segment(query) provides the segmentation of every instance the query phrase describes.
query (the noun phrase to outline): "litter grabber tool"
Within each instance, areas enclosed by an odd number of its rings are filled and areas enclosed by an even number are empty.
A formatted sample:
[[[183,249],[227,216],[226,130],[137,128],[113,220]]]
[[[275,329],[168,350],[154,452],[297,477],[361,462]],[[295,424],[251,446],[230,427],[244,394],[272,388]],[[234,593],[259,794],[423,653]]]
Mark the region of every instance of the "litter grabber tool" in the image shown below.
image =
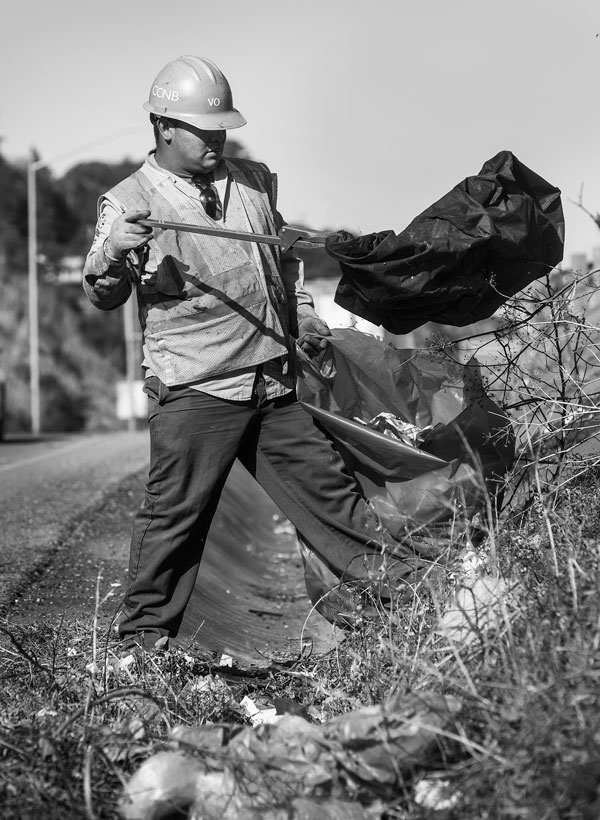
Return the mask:
[[[193,224],[147,219],[137,220],[137,224],[157,229],[165,229],[189,232],[253,242],[280,246],[283,253],[293,246],[304,248],[311,248],[324,247],[328,235],[309,230],[286,226],[282,227],[278,235],[260,234],[236,231]]]

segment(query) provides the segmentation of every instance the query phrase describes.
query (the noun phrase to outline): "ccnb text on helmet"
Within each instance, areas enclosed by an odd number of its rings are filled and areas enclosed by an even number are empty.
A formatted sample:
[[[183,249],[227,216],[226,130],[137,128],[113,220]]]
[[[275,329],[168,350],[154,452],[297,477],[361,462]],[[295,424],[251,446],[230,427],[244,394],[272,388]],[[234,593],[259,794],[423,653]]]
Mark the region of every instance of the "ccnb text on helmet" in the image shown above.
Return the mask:
[[[172,101],[179,101],[179,91],[172,89],[173,90],[168,90],[163,87],[156,85],[154,85],[152,89],[152,95],[162,99],[166,99]]]

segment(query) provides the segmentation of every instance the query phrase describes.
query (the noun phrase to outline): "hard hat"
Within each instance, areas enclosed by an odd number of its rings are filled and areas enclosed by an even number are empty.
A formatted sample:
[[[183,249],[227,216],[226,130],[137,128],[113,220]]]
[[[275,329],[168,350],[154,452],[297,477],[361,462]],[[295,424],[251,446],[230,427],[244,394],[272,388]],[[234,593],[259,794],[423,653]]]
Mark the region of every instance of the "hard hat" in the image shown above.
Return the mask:
[[[185,122],[204,130],[216,130],[237,128],[246,124],[246,120],[233,106],[231,89],[227,80],[218,67],[210,60],[190,55],[186,55],[170,62],[159,72],[151,87],[148,101],[142,107],[153,114]]]

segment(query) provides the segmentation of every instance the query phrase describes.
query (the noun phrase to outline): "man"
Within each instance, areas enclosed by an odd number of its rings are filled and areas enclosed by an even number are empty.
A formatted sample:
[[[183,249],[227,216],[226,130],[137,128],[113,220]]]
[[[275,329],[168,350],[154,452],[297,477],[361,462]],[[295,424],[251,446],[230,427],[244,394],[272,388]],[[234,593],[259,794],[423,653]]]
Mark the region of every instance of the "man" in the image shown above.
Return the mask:
[[[118,628],[122,639],[132,639],[148,648],[164,646],[177,633],[196,579],[206,538],[224,484],[234,460],[238,457],[335,575],[355,579],[369,574],[364,555],[381,555],[381,529],[328,439],[298,403],[294,393],[294,340],[311,356],[325,347],[329,329],[314,311],[312,299],[303,286],[302,264],[291,252],[281,253],[278,246],[165,230],[153,231],[139,222],[146,218],[192,223],[246,232],[275,234],[284,223],[276,207],[276,178],[263,163],[223,158],[226,130],[246,124],[233,104],[230,86],[219,68],[207,59],[186,55],[167,64],[154,80],[147,104],[157,145],[140,169],[100,198],[96,234],[84,267],[84,287],[91,302],[100,309],[112,309],[126,302],[135,287],[144,339],[145,390],[149,397],[150,469],[145,496],[135,520],[131,544],[128,587]]]

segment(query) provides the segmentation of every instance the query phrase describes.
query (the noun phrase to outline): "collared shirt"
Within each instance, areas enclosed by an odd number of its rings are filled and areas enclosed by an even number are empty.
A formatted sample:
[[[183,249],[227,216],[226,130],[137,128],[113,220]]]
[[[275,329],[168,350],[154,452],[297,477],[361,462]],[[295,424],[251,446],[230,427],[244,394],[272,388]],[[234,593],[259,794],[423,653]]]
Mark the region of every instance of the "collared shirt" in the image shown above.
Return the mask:
[[[88,281],[105,276],[107,272],[114,276],[118,272],[125,277],[126,264],[124,260],[116,262],[105,255],[104,244],[109,235],[112,223],[122,212],[106,198],[102,203],[93,243],[86,261],[85,274]],[[203,379],[188,386],[229,400],[240,401],[250,400],[258,374],[263,368],[247,367],[215,377]],[[313,312],[313,302],[309,293],[304,290],[303,262],[289,251],[281,256],[282,276],[286,292],[295,294],[299,305]],[[228,217],[235,220],[237,231],[241,222],[250,233],[254,230],[245,211],[233,214],[229,195],[232,180],[225,161],[220,163],[212,176],[222,207],[223,215],[219,223],[226,229]],[[195,201],[199,209],[203,207],[200,201],[201,190],[190,181],[172,174],[158,165],[152,152],[144,163],[144,172],[152,181],[163,182],[165,178],[187,197]],[[292,388],[288,379],[283,382],[264,374],[266,397],[272,399],[290,392]],[[143,270],[138,267],[137,274],[143,278],[144,274],[156,270],[157,262],[150,248]],[[250,243],[257,266],[263,266],[261,246],[257,243]],[[147,376],[153,375],[145,359],[143,365]],[[128,258],[130,265],[132,257],[131,253]]]

